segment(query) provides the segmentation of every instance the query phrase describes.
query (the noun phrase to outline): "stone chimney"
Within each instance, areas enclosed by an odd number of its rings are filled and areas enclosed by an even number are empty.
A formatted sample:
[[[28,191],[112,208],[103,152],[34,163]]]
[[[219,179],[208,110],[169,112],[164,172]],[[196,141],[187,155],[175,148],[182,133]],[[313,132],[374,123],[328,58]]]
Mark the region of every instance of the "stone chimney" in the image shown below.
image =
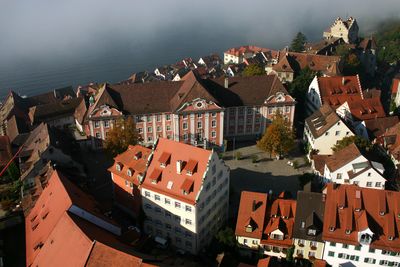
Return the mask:
[[[227,88],[229,87],[229,81],[228,77],[225,77],[224,83],[224,87]]]
[[[176,165],[177,174],[181,174],[182,170],[182,167],[183,163],[182,165],[183,161],[181,160],[177,160]]]

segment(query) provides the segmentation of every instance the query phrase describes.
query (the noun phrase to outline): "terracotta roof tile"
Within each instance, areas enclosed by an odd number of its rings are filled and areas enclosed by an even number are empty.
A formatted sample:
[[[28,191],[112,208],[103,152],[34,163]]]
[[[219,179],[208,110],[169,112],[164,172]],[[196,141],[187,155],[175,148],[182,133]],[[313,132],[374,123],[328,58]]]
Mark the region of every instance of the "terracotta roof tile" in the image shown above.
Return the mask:
[[[314,138],[317,138],[321,136],[335,124],[341,121],[340,117],[338,116],[334,110],[330,106],[325,104],[326,105],[321,106],[319,110],[316,111],[310,116],[306,119],[306,123]]]
[[[400,232],[400,223],[395,219],[400,213],[397,202],[400,203],[400,192],[362,188],[355,185],[343,185],[327,184],[326,191],[327,196],[326,201],[325,218],[329,218],[328,223],[324,224],[323,239],[326,241],[337,242],[355,245],[359,245],[358,233],[368,228],[375,234],[370,246],[372,248],[400,252],[400,237],[396,234]],[[362,206],[361,210],[356,209],[356,202],[353,200],[358,197],[362,198]],[[344,197],[346,201],[345,207],[341,207],[340,200]],[[340,223],[331,224],[330,220],[336,220]],[[348,228],[352,228],[350,232],[345,233]],[[329,228],[334,226],[334,230]]]
[[[325,162],[331,172],[333,172],[342,167],[353,160],[362,155],[360,151],[354,143],[352,143],[346,147],[336,152],[331,156],[326,158]]]
[[[149,165],[147,172],[150,176],[146,177],[142,185],[142,189],[148,189],[180,200],[187,203],[192,204],[196,204],[196,197],[203,183],[202,179],[204,174],[207,170],[207,164],[213,152],[182,143],[162,138],[160,138],[154,147],[153,158]],[[177,172],[177,161],[181,161],[183,165],[190,160],[194,160],[197,161],[197,170],[191,175],[185,171]],[[170,163],[160,169],[160,164],[158,160],[164,152],[170,153],[171,155]],[[193,181],[193,190],[186,194],[181,189],[185,183],[186,178]],[[155,184],[152,183],[151,178],[154,171],[157,173],[162,170],[159,181]],[[184,166],[181,167],[184,170]]]

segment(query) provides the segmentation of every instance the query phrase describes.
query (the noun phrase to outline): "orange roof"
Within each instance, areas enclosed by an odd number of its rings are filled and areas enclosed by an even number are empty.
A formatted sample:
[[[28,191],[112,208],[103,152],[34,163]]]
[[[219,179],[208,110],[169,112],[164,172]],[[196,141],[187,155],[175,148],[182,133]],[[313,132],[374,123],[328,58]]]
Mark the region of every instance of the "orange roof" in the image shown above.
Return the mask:
[[[242,191],[241,195],[237,221],[235,233],[238,236],[243,236],[261,239],[262,237],[267,204],[267,193],[259,193],[246,191]],[[254,222],[252,226],[254,230],[251,232],[246,232],[246,226],[250,225],[249,224],[251,218]]]
[[[31,265],[54,229],[63,217],[66,211],[73,205],[75,205],[108,222],[113,223],[110,219],[101,214],[97,204],[93,198],[85,193],[76,186],[59,172],[58,170],[53,171],[49,180],[46,186],[33,207],[25,219],[26,245],[26,257],[27,265]]]
[[[255,46],[242,46],[240,47],[232,48],[224,52],[224,53],[232,55],[238,56],[244,53],[246,53],[253,52],[251,53],[265,52],[276,51],[267,48],[263,48]]]
[[[261,244],[266,244],[284,247],[290,247],[292,243],[292,237],[294,218],[296,211],[296,201],[294,200],[278,198],[272,201],[268,201],[267,194],[261,193],[242,191],[235,233],[238,236],[243,236],[252,238],[261,239]],[[284,240],[278,240],[270,238],[270,233],[278,229],[285,234]],[[253,231],[246,231],[247,226],[252,226]]]
[[[329,222],[324,224],[323,235],[323,240],[355,245],[359,245],[358,238],[358,233],[368,228],[374,233],[374,237],[371,243],[371,248],[400,252],[400,238],[396,233],[400,233],[400,223],[398,219],[400,215],[400,192],[362,188],[355,185],[337,185],[329,183],[326,188],[326,205],[324,217],[330,219]],[[389,240],[389,236],[393,236],[393,240]],[[329,228],[334,226],[334,230]]]
[[[318,77],[318,81],[320,93],[322,99],[322,103],[325,104],[325,103],[335,108],[346,102],[350,103],[350,102],[363,99],[363,95],[360,82],[357,74],[356,76],[347,76],[325,77]]]
[[[162,138],[160,138],[155,146],[152,159],[153,159],[150,163],[147,172],[151,175],[157,169],[162,170],[161,174],[161,178],[157,183],[153,184],[151,180],[146,177],[143,182],[142,187],[180,200],[187,203],[192,204],[196,204],[196,197],[201,188],[203,182],[202,179],[204,174],[207,170],[207,165],[211,155],[212,151],[199,148],[193,146]],[[170,162],[165,167],[161,167],[158,159],[166,152],[171,155]],[[188,179],[193,181],[192,189],[188,194],[184,194],[182,190],[182,186],[186,187],[187,182],[184,182]],[[196,161],[197,165],[192,174],[188,174],[186,167],[191,161]],[[177,168],[177,161],[181,161],[182,171],[178,175]]]
[[[386,116],[384,109],[382,105],[379,97],[373,97],[375,98],[355,99],[352,101],[347,102],[351,113],[354,118],[360,120],[367,120],[377,118],[382,118]]]
[[[114,158],[115,162],[108,170],[114,174],[119,176],[135,184],[135,185],[139,185],[139,180],[137,176],[140,174],[144,174],[148,158],[152,150],[139,145],[132,146],[131,144],[126,151],[118,155]],[[121,163],[122,167],[121,171],[117,171],[116,166],[117,163]],[[132,177],[128,175],[128,169],[130,169],[132,173]]]
[[[101,267],[102,266],[106,267],[111,266],[109,267],[126,266],[138,267],[141,266],[154,266],[152,265],[142,264],[142,259],[113,248],[104,244],[99,242],[95,242],[86,265],[85,266]]]

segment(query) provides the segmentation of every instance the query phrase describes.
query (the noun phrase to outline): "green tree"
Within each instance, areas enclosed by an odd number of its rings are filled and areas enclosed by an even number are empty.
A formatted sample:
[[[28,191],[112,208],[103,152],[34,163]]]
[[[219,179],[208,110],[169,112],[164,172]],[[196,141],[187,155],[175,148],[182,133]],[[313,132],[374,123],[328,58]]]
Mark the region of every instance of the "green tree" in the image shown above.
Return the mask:
[[[18,168],[16,164],[14,163],[16,162],[12,162],[7,169],[7,173],[9,177],[12,181],[15,181],[19,179],[20,175],[19,169]]]
[[[236,244],[236,240],[234,231],[229,227],[225,227],[225,228],[219,231],[215,236],[218,241],[226,247],[229,248],[234,248]]]
[[[364,69],[362,68],[362,64],[359,59],[354,50],[350,48],[347,44],[344,44],[340,45],[336,48],[335,55],[339,56],[342,58],[343,62],[343,74],[346,75],[354,75],[359,74],[363,76],[364,74]]]
[[[116,122],[116,125],[110,130],[106,139],[104,143],[104,147],[107,152],[113,157],[120,153],[124,152],[128,147],[130,145],[134,145],[141,141],[141,138],[136,129],[135,123],[131,117],[127,118],[129,119],[124,120],[122,119]]]
[[[306,112],[305,113],[306,101],[306,97],[309,85],[315,76],[319,74],[313,71],[307,66],[298,73],[294,79],[292,83],[288,84],[288,88],[289,94],[295,98],[297,103],[295,113],[297,122],[304,121]]]
[[[261,66],[257,64],[251,64],[247,66],[246,66],[243,72],[243,76],[249,77],[250,76],[258,76],[265,75],[266,72],[265,71],[262,66]]]
[[[294,139],[294,134],[289,122],[282,114],[278,112],[275,115],[272,122],[268,127],[265,133],[261,139],[257,142],[257,146],[261,149],[270,153],[270,155],[275,155],[282,156],[287,153],[293,148],[295,144]]]
[[[400,60],[400,21],[396,21],[390,20],[380,26],[379,29],[380,29],[376,35],[376,39],[378,47],[379,48],[377,54],[378,62],[383,63],[391,64],[396,62]]]
[[[372,144],[367,140],[359,136],[348,136],[350,137],[345,137],[341,140],[337,142],[337,144],[332,147],[332,150],[336,152],[344,148],[353,143],[362,151],[360,152],[369,152],[372,148]]]
[[[305,43],[307,42],[307,38],[306,37],[302,32],[298,32],[295,37],[292,41],[290,48],[291,51],[298,52],[303,52],[305,49]]]
[[[295,246],[293,245],[287,249],[286,260],[289,262],[293,262],[294,260],[293,256],[295,248]]]

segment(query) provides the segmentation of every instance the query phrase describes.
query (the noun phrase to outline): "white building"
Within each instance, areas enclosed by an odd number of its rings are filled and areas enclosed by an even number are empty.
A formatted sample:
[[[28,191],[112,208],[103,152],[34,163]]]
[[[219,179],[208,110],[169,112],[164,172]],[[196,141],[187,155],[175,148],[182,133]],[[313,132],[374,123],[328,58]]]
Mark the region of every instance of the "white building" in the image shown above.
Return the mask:
[[[379,189],[385,189],[386,179],[383,177],[384,169],[383,165],[377,162],[371,161],[361,154],[361,153],[355,144],[350,144],[350,145],[336,152],[332,156],[324,157],[316,157],[315,160],[320,160],[324,162],[318,163],[314,162],[314,166],[322,166],[321,170],[316,171],[324,178],[326,182],[332,182],[340,184],[354,184],[361,187]]]
[[[343,38],[343,40],[347,43],[355,43],[358,39],[358,34],[359,28],[355,18],[350,17],[346,20],[341,19],[343,18],[338,17],[334,22],[328,29],[324,31],[323,36],[325,39],[338,38]]]
[[[216,152],[199,148],[170,140],[161,138],[155,144],[149,160],[145,178],[141,186],[142,206],[146,216],[144,227],[145,232],[154,236],[168,240],[174,247],[196,254],[210,242],[210,237],[215,235],[227,218],[229,198],[229,178],[230,170],[218,156]]]
[[[324,260],[333,267],[342,266],[400,266],[400,241],[399,237],[400,199],[400,192],[361,188],[354,185],[341,185],[329,184],[325,190],[326,196],[326,203],[324,219],[323,241],[325,241]]]
[[[335,112],[329,105],[324,105],[318,110],[305,120],[304,138],[308,143],[310,147],[310,150],[314,150],[321,154],[329,155],[333,153],[332,148],[336,143],[345,137],[354,135],[350,129]]]

